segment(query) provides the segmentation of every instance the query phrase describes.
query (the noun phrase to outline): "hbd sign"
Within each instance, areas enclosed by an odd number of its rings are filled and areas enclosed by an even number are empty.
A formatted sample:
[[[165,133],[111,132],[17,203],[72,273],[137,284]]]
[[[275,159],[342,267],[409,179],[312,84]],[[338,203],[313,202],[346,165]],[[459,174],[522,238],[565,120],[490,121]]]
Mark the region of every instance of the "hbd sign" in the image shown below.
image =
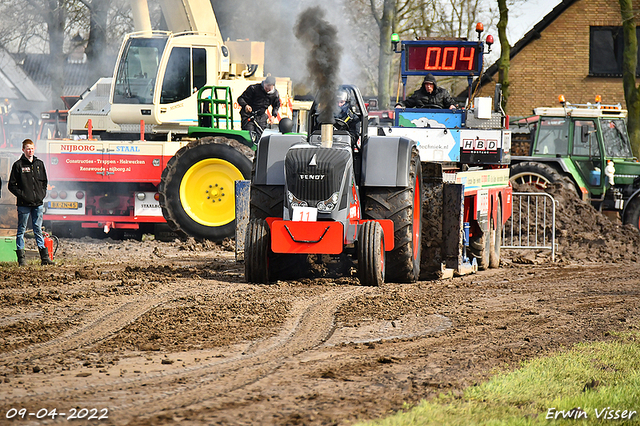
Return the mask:
[[[462,144],[462,151],[492,151],[494,152],[498,150],[498,141],[495,139],[481,139],[463,139]]]

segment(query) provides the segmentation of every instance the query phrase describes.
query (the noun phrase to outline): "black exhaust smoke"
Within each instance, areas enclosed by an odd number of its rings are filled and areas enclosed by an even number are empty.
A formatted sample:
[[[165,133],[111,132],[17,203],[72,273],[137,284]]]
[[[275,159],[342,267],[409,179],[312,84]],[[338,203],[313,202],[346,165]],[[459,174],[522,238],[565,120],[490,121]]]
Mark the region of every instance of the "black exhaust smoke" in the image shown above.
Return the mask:
[[[312,80],[313,89],[317,94],[317,102],[320,123],[333,124],[334,120],[333,112],[336,107],[336,91],[339,82],[337,80],[342,48],[337,41],[337,28],[324,19],[325,11],[318,6],[306,8],[299,16],[294,28],[296,37],[301,40],[308,50],[307,67]]]

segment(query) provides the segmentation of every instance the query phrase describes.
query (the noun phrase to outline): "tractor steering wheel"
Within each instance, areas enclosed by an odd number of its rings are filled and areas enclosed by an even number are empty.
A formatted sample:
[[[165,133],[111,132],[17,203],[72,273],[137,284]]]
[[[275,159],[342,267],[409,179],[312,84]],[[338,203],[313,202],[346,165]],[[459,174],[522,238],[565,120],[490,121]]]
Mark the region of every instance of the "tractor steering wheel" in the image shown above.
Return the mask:
[[[444,108],[440,105],[436,104],[425,104],[421,107],[423,108],[438,109],[442,109]]]
[[[333,127],[337,130],[343,130],[348,131],[349,129],[349,127],[347,123],[343,120],[338,118],[334,118],[335,120]]]

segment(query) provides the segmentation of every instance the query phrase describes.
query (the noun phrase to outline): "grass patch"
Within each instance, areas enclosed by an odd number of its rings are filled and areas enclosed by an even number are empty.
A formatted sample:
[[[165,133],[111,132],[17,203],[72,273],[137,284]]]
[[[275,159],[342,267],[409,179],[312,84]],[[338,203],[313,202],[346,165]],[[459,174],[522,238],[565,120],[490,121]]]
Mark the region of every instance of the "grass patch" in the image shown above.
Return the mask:
[[[617,425],[640,424],[640,332],[616,334],[617,341],[578,344],[568,351],[552,356],[524,362],[519,370],[507,373],[500,373],[487,382],[466,389],[462,397],[458,398],[450,394],[442,394],[430,401],[425,401],[414,407],[384,419],[358,424],[371,426],[480,425],[518,425],[613,424]]]

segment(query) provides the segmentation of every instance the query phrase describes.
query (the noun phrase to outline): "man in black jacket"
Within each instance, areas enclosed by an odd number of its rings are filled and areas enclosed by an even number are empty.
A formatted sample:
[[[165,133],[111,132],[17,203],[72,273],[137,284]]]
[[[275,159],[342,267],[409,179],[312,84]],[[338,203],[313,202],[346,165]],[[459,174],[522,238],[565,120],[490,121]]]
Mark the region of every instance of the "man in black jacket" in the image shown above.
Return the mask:
[[[438,108],[455,110],[457,108],[455,101],[446,89],[437,86],[435,77],[429,72],[424,78],[422,87],[414,92],[410,97],[405,100],[398,103],[395,107],[424,108]]]
[[[34,142],[26,138],[22,143],[23,155],[13,164],[8,184],[8,190],[17,197],[18,223],[16,242],[16,252],[19,266],[25,265],[24,236],[28,222],[29,216],[31,216],[31,223],[40,255],[42,265],[54,264],[50,259],[41,230],[44,210],[43,201],[46,195],[48,181],[44,163],[34,156],[35,148]]]
[[[263,82],[248,86],[244,92],[238,98],[238,103],[241,108],[241,129],[256,133],[255,143],[257,142],[267,125],[268,118],[266,112],[269,106],[272,108],[271,117],[277,117],[278,111],[280,107],[280,95],[275,87],[276,79],[272,76],[267,76]]]

